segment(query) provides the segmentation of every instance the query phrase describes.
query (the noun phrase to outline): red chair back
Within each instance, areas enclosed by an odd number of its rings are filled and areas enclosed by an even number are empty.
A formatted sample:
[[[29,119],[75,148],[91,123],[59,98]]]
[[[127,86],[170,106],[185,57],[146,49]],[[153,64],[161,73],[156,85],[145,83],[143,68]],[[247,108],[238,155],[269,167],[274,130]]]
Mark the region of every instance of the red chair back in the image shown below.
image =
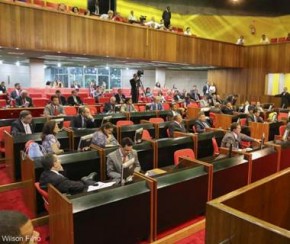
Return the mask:
[[[193,150],[191,149],[180,149],[182,150],[178,150],[174,152],[174,163],[176,166],[179,162],[179,157],[183,156],[188,157],[191,159],[195,159],[195,155]]]
[[[95,105],[95,99],[93,98],[88,97],[83,99],[84,104],[91,105]]]
[[[154,123],[163,123],[164,121],[164,119],[162,118],[151,118],[150,117],[149,122]]]
[[[67,115],[77,115],[77,111],[76,107],[70,106],[66,106],[65,108],[64,106],[64,110],[66,114]]]
[[[142,140],[151,139],[152,139],[150,134],[148,130],[143,130],[142,136]]]
[[[164,110],[170,110],[170,106],[169,103],[163,103],[163,106]]]
[[[99,103],[106,103],[110,102],[110,97],[99,97],[98,99]]]
[[[44,190],[40,188],[40,186],[39,182],[35,182],[34,184],[36,189],[37,189],[38,192],[42,197],[44,201],[44,206],[47,211],[49,211],[48,206],[49,205],[48,200],[48,193]]]
[[[247,120],[246,118],[241,118],[240,121],[240,125],[242,126],[246,126]]]
[[[212,112],[211,113],[210,111],[209,116],[212,121],[214,129],[215,128],[216,128],[217,119],[216,118],[216,114]]]
[[[286,125],[281,125],[279,128],[279,135],[282,136],[283,136],[286,129]]]
[[[0,107],[5,107],[7,104],[5,99],[0,99]]]
[[[96,115],[97,113],[97,108],[94,106],[88,106],[89,110],[90,108],[90,112],[92,115]]]
[[[117,126],[121,127],[122,126],[133,125],[134,124],[133,121],[127,120],[118,120],[116,124]]]
[[[139,112],[143,112],[146,111],[146,106],[138,106],[139,108]]]
[[[1,153],[5,153],[4,140],[4,131],[6,131],[10,133],[11,131],[11,126],[2,126],[4,127],[0,127],[0,151]]]
[[[67,128],[71,127],[70,126],[71,121],[64,121],[63,123],[63,127]]]
[[[213,155],[215,156],[220,154],[219,148],[215,137],[212,138],[213,151]]]

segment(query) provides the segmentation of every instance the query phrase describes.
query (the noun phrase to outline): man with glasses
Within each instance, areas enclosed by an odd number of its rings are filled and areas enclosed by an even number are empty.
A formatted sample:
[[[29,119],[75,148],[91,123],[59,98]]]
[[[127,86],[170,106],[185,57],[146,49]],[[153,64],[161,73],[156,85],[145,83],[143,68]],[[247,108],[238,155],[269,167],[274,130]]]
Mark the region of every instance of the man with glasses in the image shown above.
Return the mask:
[[[35,129],[35,125],[33,124],[31,112],[27,110],[24,110],[20,112],[20,114],[19,119],[16,120],[12,123],[11,128],[11,133],[13,136],[18,135],[22,135],[33,134]]]

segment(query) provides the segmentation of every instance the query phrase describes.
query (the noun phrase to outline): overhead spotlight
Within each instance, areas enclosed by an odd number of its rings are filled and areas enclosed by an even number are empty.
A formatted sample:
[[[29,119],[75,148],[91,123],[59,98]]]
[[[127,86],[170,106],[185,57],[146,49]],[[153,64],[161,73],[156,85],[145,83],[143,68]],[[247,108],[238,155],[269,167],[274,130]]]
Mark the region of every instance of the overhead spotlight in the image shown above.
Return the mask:
[[[129,69],[127,66],[126,70],[130,70]]]
[[[16,50],[19,50],[18,46],[17,48],[16,46]]]
[[[61,67],[61,63],[57,63],[57,67]]]
[[[0,64],[3,64],[3,60],[0,60]]]
[[[86,65],[83,65],[84,70],[86,67]]]
[[[20,66],[20,62],[18,61],[14,64],[16,64],[16,66]]]
[[[107,69],[105,70],[109,70],[108,64],[105,68]]]
[[[44,65],[43,68],[46,69],[47,67],[47,65]]]

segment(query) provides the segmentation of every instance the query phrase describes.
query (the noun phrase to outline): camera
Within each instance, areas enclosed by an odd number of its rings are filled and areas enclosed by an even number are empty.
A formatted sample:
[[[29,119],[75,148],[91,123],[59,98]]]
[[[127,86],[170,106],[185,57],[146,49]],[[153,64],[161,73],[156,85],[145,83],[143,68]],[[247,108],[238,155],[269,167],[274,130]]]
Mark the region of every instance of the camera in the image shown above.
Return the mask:
[[[144,71],[142,70],[138,70],[137,72],[137,76],[140,77],[144,74]]]

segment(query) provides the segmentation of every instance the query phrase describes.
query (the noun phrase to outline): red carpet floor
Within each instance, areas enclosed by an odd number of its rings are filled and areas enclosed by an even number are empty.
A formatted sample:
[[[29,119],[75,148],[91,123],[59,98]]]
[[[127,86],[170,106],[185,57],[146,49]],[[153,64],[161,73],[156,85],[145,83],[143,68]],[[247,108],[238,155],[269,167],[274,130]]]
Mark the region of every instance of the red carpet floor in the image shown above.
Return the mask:
[[[35,217],[33,213],[29,210],[25,204],[24,199],[23,191],[21,190],[13,190],[9,191],[0,193],[0,211],[3,210],[13,210],[18,211],[23,213],[31,219]],[[46,240],[49,233],[48,226],[41,226],[34,229],[40,233],[40,242],[37,243],[45,244],[50,243]],[[12,182],[8,175],[7,176],[6,169],[2,167],[0,169],[0,185],[3,185],[8,184]]]
[[[205,242],[205,230],[202,230],[198,232],[181,240],[175,243],[178,244],[204,244]]]

